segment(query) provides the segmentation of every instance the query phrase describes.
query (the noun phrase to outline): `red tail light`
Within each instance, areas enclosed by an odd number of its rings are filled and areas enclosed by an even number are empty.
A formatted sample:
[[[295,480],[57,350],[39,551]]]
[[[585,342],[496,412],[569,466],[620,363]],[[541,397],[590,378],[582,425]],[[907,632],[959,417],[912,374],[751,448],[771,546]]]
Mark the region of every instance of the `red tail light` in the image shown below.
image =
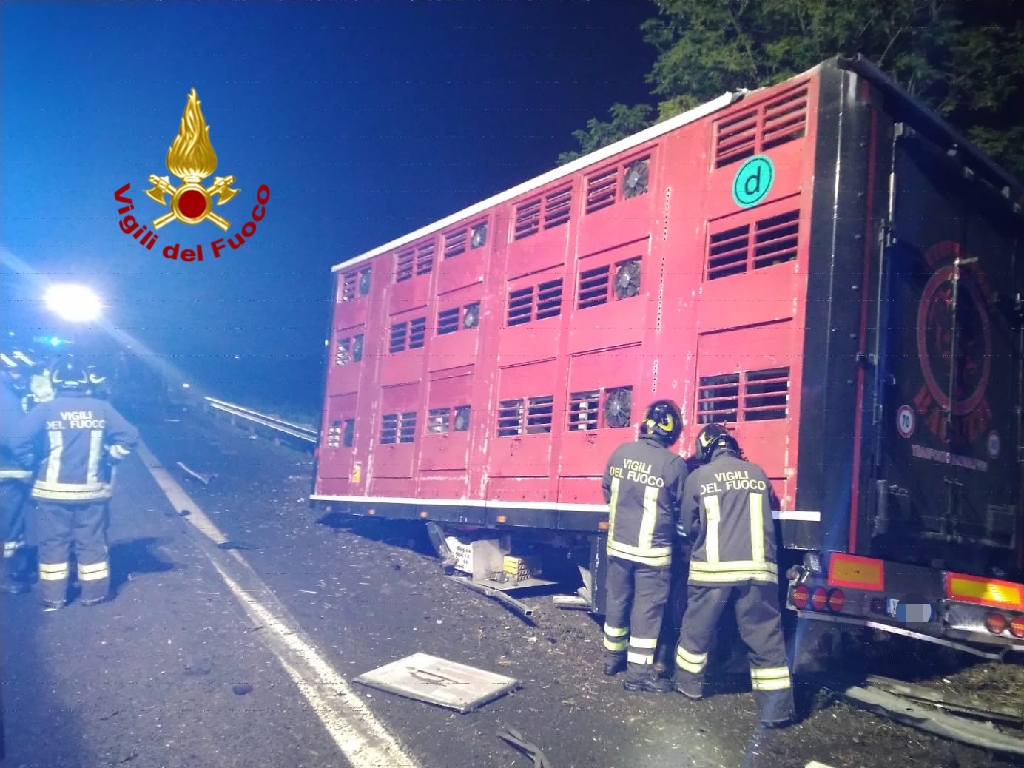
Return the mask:
[[[794,588],[792,593],[791,600],[795,608],[802,610],[807,606],[810,596],[810,589],[805,585],[801,584]]]
[[[836,613],[840,613],[845,603],[845,596],[841,589],[833,589],[828,594],[827,603],[829,611]]]
[[[996,613],[992,613],[987,616],[985,622],[986,627],[991,634],[1001,634],[1007,629],[1008,623],[1006,619],[1002,614]]]
[[[811,598],[811,603],[814,610],[819,611],[824,610],[828,602],[828,594],[824,587],[817,587],[813,592]]]
[[[1010,621],[1010,631],[1013,636],[1017,638],[1024,638],[1024,616],[1019,616]]]

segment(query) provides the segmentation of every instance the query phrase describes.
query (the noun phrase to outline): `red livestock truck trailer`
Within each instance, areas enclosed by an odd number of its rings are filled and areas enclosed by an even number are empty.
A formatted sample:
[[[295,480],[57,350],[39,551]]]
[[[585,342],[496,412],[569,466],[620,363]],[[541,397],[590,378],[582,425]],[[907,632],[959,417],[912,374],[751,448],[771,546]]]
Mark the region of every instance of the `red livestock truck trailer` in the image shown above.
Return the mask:
[[[787,605],[803,617],[878,628],[920,639],[1024,648],[1024,516],[1021,512],[1024,266],[1021,262],[1021,185],[864,59],[836,59],[772,87],[724,96],[337,265],[322,426],[312,502],[323,509],[388,518],[428,520],[461,539],[497,539],[503,560],[464,568],[498,589],[539,582],[528,554],[556,552],[579,569],[592,610],[602,612],[606,513],[599,484],[607,458],[620,441],[632,439],[646,403],[666,396],[680,403],[687,423],[679,450],[688,455],[701,424],[723,422],[770,476],[782,507],[776,514],[788,567]]]

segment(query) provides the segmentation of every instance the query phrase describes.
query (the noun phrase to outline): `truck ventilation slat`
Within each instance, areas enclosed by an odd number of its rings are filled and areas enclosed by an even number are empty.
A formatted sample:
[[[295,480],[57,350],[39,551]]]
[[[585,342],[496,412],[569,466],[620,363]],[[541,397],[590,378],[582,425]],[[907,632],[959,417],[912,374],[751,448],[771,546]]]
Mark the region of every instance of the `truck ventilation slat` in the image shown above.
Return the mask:
[[[524,406],[524,402],[521,398],[514,400],[504,400],[499,402],[497,436],[511,436],[520,434],[522,431],[522,425]]]
[[[389,347],[389,352],[394,353],[403,351],[406,347],[408,327],[406,321],[392,325],[390,330]]]
[[[793,211],[756,222],[755,229],[755,244],[753,260],[753,268],[757,269],[794,260],[797,255],[799,221],[799,211]]]
[[[530,322],[532,316],[534,287],[530,287],[511,291],[509,295],[507,322],[507,326],[510,327]]]
[[[806,83],[801,83],[764,105],[763,131],[760,150],[764,151],[794,139],[802,138],[806,133],[806,118],[808,103],[807,97],[808,88]]]
[[[541,283],[538,287],[538,294],[536,318],[538,320],[554,317],[560,315],[561,310],[563,281],[561,277],[558,279]]]
[[[466,252],[468,231],[464,229],[463,230],[446,235],[445,240],[444,257],[448,259]]]
[[[343,274],[342,285],[338,300],[342,302],[353,300],[356,295],[358,276],[357,271],[351,271]]]
[[[577,308],[582,309],[603,304],[608,301],[608,289],[610,273],[610,264],[581,272]]]
[[[806,136],[808,101],[808,86],[806,80],[764,103],[733,116],[720,120],[716,125],[713,155],[715,168],[719,168],[769,150],[790,141]]]
[[[343,366],[351,362],[350,348],[351,340],[350,336],[338,340],[336,348],[336,356],[335,361],[338,366]]]
[[[571,212],[571,185],[549,194],[545,197],[544,228],[548,229],[565,224],[569,221]]]
[[[401,414],[399,425],[399,443],[410,443],[414,441],[415,437],[417,414],[414,412],[406,412]]]
[[[719,421],[736,421],[739,406],[740,374],[735,373],[703,377],[699,379],[697,410],[699,423],[709,423]]]
[[[444,433],[449,431],[450,417],[450,408],[437,408],[428,410],[427,434],[437,434]]]
[[[398,441],[399,423],[399,414],[385,414],[382,418],[382,423],[380,435],[380,444],[394,444]]]
[[[532,434],[551,432],[553,416],[553,396],[546,396],[530,397],[528,400],[526,433]]]
[[[710,236],[707,275],[708,281],[747,271],[750,225],[742,225]]]
[[[541,200],[538,198],[533,200],[519,205],[516,209],[514,231],[514,239],[519,240],[537,233],[539,231],[541,211]]]
[[[413,275],[414,261],[415,252],[411,249],[406,251],[401,252],[396,255],[396,266],[395,281],[399,282],[410,279]]]
[[[757,116],[757,110],[753,109],[718,123],[715,139],[714,160],[717,168],[753,155],[756,150]]]
[[[439,311],[438,318],[437,335],[444,335],[456,332],[459,328],[460,308]]]
[[[423,348],[426,334],[426,318],[422,317],[410,320],[409,341],[409,349]]]
[[[599,174],[589,177],[587,181],[587,190],[585,210],[586,214],[590,214],[609,206],[615,202],[617,193],[618,169],[614,167]]]
[[[781,367],[747,372],[745,378],[743,419],[747,421],[785,419],[788,411],[789,367]]]
[[[586,430],[597,430],[598,421],[600,390],[587,391],[571,393],[567,424],[567,429],[571,431]]]
[[[416,274],[419,275],[427,274],[432,270],[434,261],[435,247],[433,243],[420,246],[417,251],[416,268]]]
[[[327,434],[327,447],[331,449],[335,449],[339,448],[341,444],[342,424],[341,420],[332,420],[329,426]]]

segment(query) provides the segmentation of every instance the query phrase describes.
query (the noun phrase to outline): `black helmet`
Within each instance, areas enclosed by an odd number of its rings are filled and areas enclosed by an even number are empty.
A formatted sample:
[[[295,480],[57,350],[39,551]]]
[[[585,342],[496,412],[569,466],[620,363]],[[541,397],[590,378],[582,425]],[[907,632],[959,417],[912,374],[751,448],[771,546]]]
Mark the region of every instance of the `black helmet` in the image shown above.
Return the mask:
[[[724,447],[739,455],[740,451],[738,441],[721,425],[711,423],[707,425],[701,430],[696,439],[696,454],[701,463],[708,463],[717,448]]]
[[[679,409],[671,400],[659,400],[650,404],[645,411],[641,425],[641,434],[653,436],[666,447],[673,445],[678,439],[682,430],[682,417]]]
[[[58,364],[50,374],[51,381],[55,389],[66,392],[83,392],[89,385],[89,377],[86,371],[79,366],[72,360],[68,359]]]

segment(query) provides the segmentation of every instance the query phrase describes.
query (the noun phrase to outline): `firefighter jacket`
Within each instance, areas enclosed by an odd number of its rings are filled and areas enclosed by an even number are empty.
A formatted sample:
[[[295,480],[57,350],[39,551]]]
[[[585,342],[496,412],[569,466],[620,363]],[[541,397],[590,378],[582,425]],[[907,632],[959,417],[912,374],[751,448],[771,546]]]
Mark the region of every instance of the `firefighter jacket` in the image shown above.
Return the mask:
[[[31,494],[36,499],[60,502],[93,501],[111,498],[111,466],[128,455],[138,442],[138,432],[107,402],[89,396],[60,393],[55,399],[38,405],[25,416],[11,446],[15,456],[25,466],[38,465]]]
[[[26,481],[30,479],[32,475],[31,471],[22,467],[15,457],[11,447],[15,435],[24,415],[20,401],[16,393],[6,385],[0,385],[0,480],[15,480]]]
[[[651,566],[670,566],[675,527],[678,520],[683,487],[687,476],[686,462],[653,438],[644,436],[637,441],[623,444],[614,451],[607,464],[602,484],[605,501],[609,506],[607,553],[611,556]]]
[[[775,498],[766,474],[759,466],[744,460],[730,452],[721,450],[714,454],[710,462],[696,469],[687,479],[683,494],[683,527],[695,532],[690,561],[689,583],[710,586],[729,586],[752,582],[778,583],[775,530],[772,514]]]

